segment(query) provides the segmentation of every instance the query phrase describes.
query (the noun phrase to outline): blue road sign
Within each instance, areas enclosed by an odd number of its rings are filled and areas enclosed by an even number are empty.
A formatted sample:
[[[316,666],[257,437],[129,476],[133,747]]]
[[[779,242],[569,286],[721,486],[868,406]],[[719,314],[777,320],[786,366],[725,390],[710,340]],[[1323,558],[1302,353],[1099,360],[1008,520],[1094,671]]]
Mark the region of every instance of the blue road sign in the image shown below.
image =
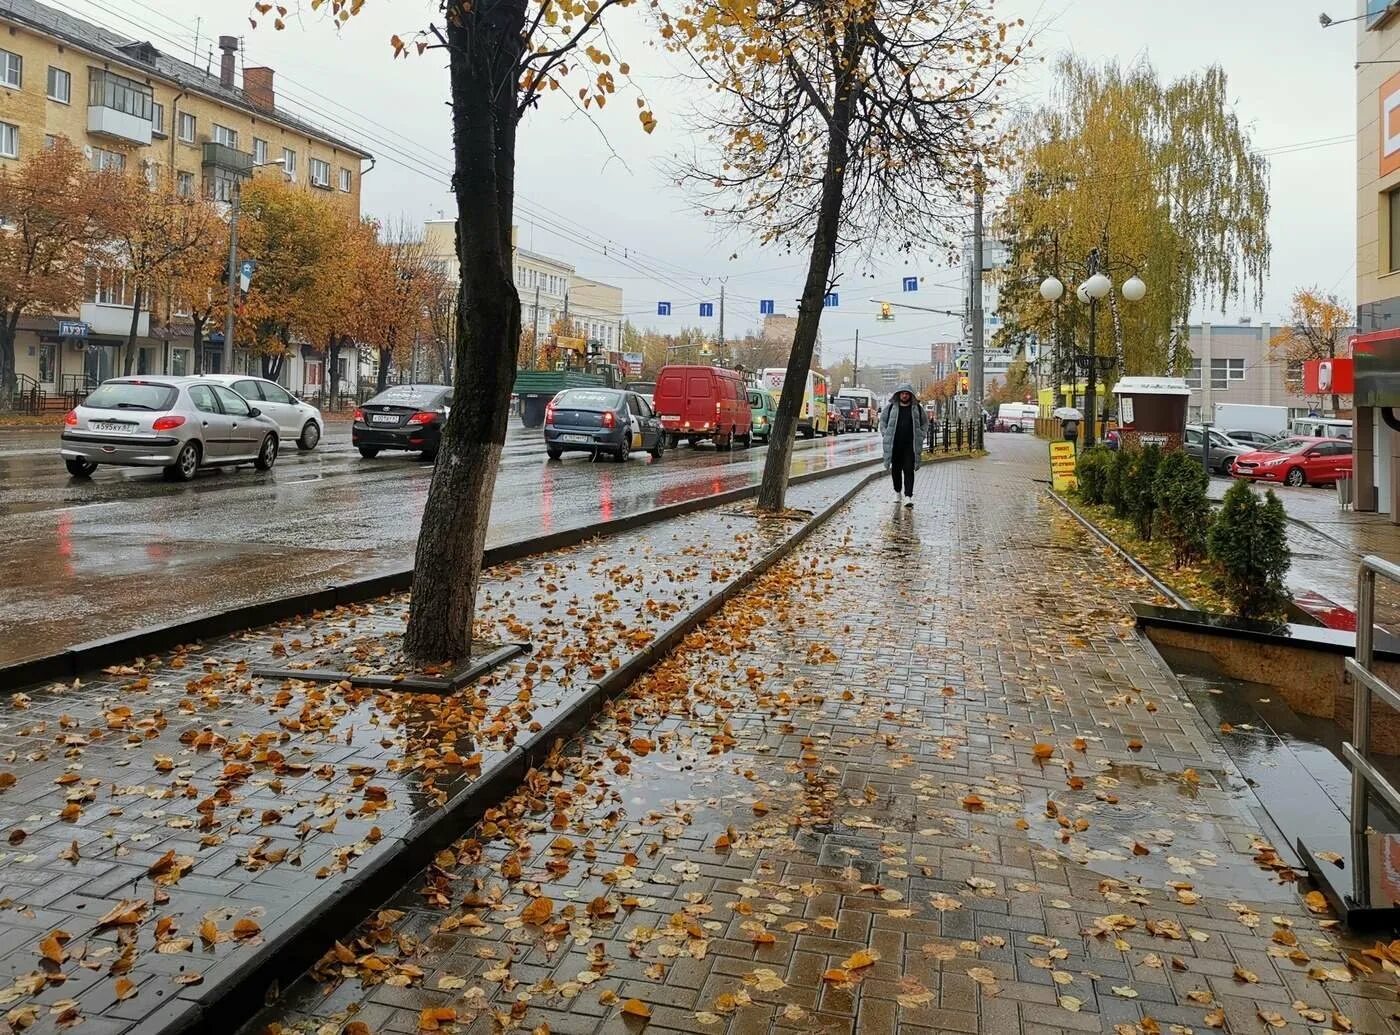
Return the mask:
[[[824,307],[839,307],[839,293],[833,292],[826,295],[823,302]]]
[[[714,304],[709,302],[703,302],[699,304],[699,313],[700,317],[713,317],[714,313]]]
[[[916,292],[918,289],[918,276],[908,276],[903,278],[903,290],[906,292]]]
[[[775,302],[771,299],[767,299],[759,301],[759,309],[760,315],[771,315],[775,313]]]
[[[657,302],[657,316],[671,316],[671,302]]]

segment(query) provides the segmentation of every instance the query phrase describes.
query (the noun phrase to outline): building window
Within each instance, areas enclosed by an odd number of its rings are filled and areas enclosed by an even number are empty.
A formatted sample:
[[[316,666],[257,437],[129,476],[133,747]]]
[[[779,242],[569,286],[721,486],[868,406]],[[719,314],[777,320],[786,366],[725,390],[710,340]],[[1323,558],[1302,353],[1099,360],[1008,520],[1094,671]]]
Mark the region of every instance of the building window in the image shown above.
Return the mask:
[[[0,50],[0,85],[20,90],[22,81],[22,59],[20,55],[8,51]]]
[[[44,138],[44,150],[50,150],[56,147],[59,140],[59,136],[54,134],[46,134]]]
[[[171,370],[170,372],[172,376],[186,376],[188,372],[188,363],[190,350],[186,349],[175,349],[171,351]]]
[[[124,153],[109,150],[93,146],[91,150],[91,157],[90,161],[91,167],[94,171],[105,171],[110,170],[119,172],[124,171],[127,157]]]
[[[1285,381],[1288,390],[1294,394],[1303,394],[1303,361],[1299,359],[1289,359],[1286,364]]]
[[[154,136],[166,136],[165,125],[165,108],[164,104],[157,102],[153,102],[152,107],[152,131]]]
[[[49,99],[66,104],[71,102],[71,75],[67,71],[50,65],[47,70],[47,95]]]
[[[150,87],[135,80],[101,69],[90,69],[90,88],[89,101],[91,105],[105,107],[150,121],[152,117],[153,96]]]
[[[195,143],[197,123],[195,115],[188,112],[180,112],[178,116],[178,137],[182,142]]]
[[[1243,381],[1245,377],[1245,362],[1243,358],[1212,358],[1211,363],[1211,389],[1228,389],[1230,381]]]
[[[207,196],[216,201],[228,203],[232,201],[239,177],[216,169],[213,175],[205,178],[205,189]]]
[[[1188,387],[1198,389],[1202,386],[1202,359],[1193,357],[1190,362],[1186,377]]]
[[[177,173],[176,189],[178,194],[183,197],[191,197],[194,193],[194,174],[186,171],[181,171]]]
[[[237,149],[238,143],[238,136],[237,131],[228,127],[217,124],[212,125],[212,138],[214,142],[223,145],[232,149]]]
[[[331,185],[331,168],[328,162],[312,157],[309,161],[309,176],[310,182],[313,186],[330,189]]]
[[[267,164],[268,144],[266,140],[254,137],[253,140],[253,159],[255,164]]]
[[[296,152],[290,148],[284,148],[282,152],[283,162],[283,170],[290,176],[295,176],[297,171]]]
[[[341,167],[339,171],[339,190],[343,192],[350,192],[352,188],[352,173],[350,169]]]
[[[118,306],[130,306],[134,301],[127,289],[126,278],[123,270],[112,268],[89,267],[87,273],[87,289],[84,296],[96,304]]]
[[[1387,193],[1388,237],[1389,250],[1387,268],[1390,273],[1400,271],[1400,188],[1391,190]]]
[[[11,158],[17,158],[19,153],[18,136],[19,130],[17,126],[8,123],[0,122],[0,157]]]

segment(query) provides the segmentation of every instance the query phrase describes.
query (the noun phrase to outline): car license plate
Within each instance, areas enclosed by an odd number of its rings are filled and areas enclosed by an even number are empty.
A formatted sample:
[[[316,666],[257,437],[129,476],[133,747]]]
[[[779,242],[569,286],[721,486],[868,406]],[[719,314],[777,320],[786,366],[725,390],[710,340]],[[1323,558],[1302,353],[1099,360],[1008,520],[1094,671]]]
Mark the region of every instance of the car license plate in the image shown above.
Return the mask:
[[[665,415],[660,418],[663,422],[668,421],[673,422],[677,422],[681,419],[679,416],[671,415]]]
[[[590,436],[579,434],[562,434],[557,437],[559,441],[567,443],[590,443],[592,440]]]
[[[92,430],[106,433],[127,434],[132,434],[136,429],[136,425],[122,422],[104,421],[92,421],[89,426]]]
[[[377,424],[399,424],[399,416],[392,414],[377,414],[371,416],[371,422]]]

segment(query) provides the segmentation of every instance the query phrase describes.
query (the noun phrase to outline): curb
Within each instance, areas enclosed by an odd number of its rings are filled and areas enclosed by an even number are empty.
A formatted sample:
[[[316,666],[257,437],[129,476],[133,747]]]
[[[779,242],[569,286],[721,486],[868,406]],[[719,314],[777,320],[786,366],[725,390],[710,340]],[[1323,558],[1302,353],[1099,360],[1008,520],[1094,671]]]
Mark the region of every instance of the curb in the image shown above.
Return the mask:
[[[257,953],[244,958],[226,977],[203,989],[204,995],[179,996],[133,1030],[144,1035],[233,1035],[276,998],[277,990],[296,979],[322,956],[331,942],[350,930],[467,829],[508,795],[552,750],[580,731],[611,700],[670,652],[697,627],[793,551],[881,473],[874,470],[721,589],[671,623],[654,640],[596,682],[585,684],[572,704],[551,718],[543,728],[503,755],[454,798],[401,835],[397,849],[380,852],[313,909],[264,942]]]
[[[51,654],[0,665],[0,692],[14,692],[30,684],[49,681],[69,682],[85,672],[190,643],[225,635],[247,628],[265,625],[309,612],[325,610],[409,589],[413,570],[410,566],[355,580],[195,617],[141,628],[85,642]],[[484,570],[537,554],[564,549],[596,537],[618,534],[700,510],[736,502],[758,495],[758,484],[645,510],[613,520],[521,540],[487,549],[482,557]],[[879,457],[790,477],[789,486],[849,473],[881,462]]]
[[[1133,556],[1113,540],[1096,525],[1079,513],[1059,494],[1049,489],[1047,494],[1087,530],[1151,583],[1157,591],[1173,602],[1179,608],[1189,611],[1201,611],[1196,605],[1174,591]]]

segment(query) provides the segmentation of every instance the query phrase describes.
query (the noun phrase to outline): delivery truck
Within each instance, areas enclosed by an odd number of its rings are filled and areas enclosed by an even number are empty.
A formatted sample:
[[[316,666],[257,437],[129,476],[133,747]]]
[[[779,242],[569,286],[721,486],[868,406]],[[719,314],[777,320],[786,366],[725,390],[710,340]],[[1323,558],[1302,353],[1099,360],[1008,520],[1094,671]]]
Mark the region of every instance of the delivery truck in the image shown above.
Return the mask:
[[[1217,403],[1214,409],[1213,426],[1227,435],[1236,430],[1256,432],[1280,436],[1287,432],[1289,425],[1288,408],[1283,406]]]

